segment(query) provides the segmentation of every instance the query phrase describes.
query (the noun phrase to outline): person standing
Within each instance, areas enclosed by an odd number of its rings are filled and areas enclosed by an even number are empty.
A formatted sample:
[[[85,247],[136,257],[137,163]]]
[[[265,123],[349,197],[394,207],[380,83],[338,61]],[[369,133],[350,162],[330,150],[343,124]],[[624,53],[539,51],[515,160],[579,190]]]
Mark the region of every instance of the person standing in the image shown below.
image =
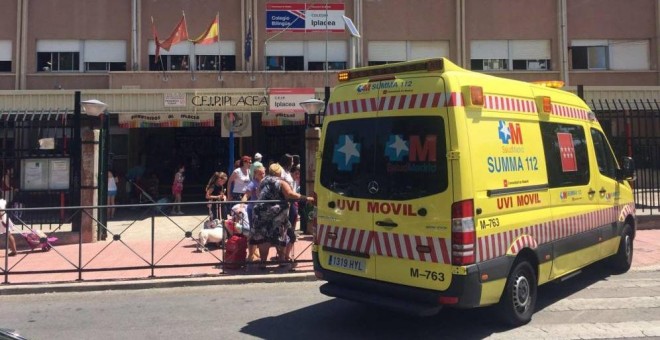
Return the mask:
[[[288,216],[290,227],[286,230],[288,239],[289,239],[283,252],[283,257],[279,260],[284,261],[291,261],[289,254],[292,252],[293,245],[296,241],[295,228],[295,222],[297,214],[297,210],[294,202],[289,203]],[[282,168],[281,178],[286,181],[290,188],[295,192],[295,183],[291,173],[295,160],[295,156],[287,153],[280,157],[279,163]]]
[[[1,185],[3,198],[8,202],[14,202],[14,194],[18,189],[14,187],[13,168],[7,167],[4,172]]]
[[[244,155],[239,161],[239,166],[232,173],[227,184],[228,188],[230,188],[232,193],[231,198],[232,201],[240,201],[244,195],[246,187],[250,182],[250,175],[249,170],[251,163],[251,157]]]
[[[181,203],[182,200],[183,184],[185,177],[184,175],[185,171],[185,166],[182,164],[178,166],[177,171],[174,176],[172,187],[172,193],[174,197],[174,203]],[[172,206],[171,215],[183,215],[180,204]]]
[[[17,253],[16,242],[12,233],[11,232],[14,226],[12,221],[6,213],[5,210],[8,202],[4,199],[0,199],[0,231],[3,231],[8,234],[8,242],[10,253],[9,251],[8,256],[15,256]]]
[[[262,267],[265,268],[265,264],[268,258],[269,247],[276,244],[279,261],[284,261],[284,249],[290,240],[287,232],[290,227],[288,216],[289,204],[284,200],[298,200],[308,202],[313,202],[313,198],[300,195],[294,192],[289,184],[281,178],[283,169],[280,164],[274,163],[268,168],[268,175],[261,181],[258,200],[263,201],[277,201],[271,202],[256,203],[253,209],[251,232],[252,243],[258,245]]]
[[[108,206],[113,206],[116,204],[115,200],[117,193],[117,181],[112,171],[108,170],[108,178],[107,191],[108,189],[107,204]],[[107,210],[107,219],[114,219],[115,208],[113,207],[109,207]]]
[[[225,185],[227,181],[227,174],[223,172],[215,172],[209,181],[206,187],[206,193],[205,198],[212,202],[223,202],[227,200],[226,194]],[[222,203],[209,203],[210,215],[211,221],[218,219],[218,220],[222,220],[225,215],[223,212],[226,209],[222,209]]]
[[[246,211],[249,224],[251,227],[253,224],[252,217],[253,209],[255,204],[253,201],[257,200],[259,196],[259,187],[261,182],[265,176],[265,169],[262,164],[254,169],[254,176],[252,180],[248,185],[242,199],[243,202],[248,202]],[[255,255],[259,255],[256,252],[257,244],[253,242],[251,238],[249,238],[248,243],[248,261],[254,261]]]
[[[257,152],[254,156],[254,159],[250,167],[250,178],[253,179],[254,177],[254,170],[258,167],[263,167],[262,159],[262,155],[261,154]]]

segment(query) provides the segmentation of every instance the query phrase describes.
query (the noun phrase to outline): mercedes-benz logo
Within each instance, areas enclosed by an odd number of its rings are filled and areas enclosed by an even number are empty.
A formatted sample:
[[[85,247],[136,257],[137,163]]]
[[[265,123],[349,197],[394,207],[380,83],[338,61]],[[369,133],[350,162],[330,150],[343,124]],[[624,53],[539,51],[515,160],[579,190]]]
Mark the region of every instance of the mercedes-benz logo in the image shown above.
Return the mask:
[[[379,190],[379,184],[375,181],[370,181],[368,185],[368,189],[369,193],[374,194],[376,194]]]

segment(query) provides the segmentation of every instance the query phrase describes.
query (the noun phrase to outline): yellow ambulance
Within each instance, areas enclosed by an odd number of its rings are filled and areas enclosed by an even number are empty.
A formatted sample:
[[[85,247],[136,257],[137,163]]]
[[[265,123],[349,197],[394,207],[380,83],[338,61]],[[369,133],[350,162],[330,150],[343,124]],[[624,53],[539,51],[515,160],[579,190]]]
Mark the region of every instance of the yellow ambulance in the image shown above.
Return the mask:
[[[443,306],[467,308],[497,304],[504,321],[516,326],[528,322],[534,312],[538,285],[577,273],[585,266],[607,257],[615,271],[624,272],[631,267],[636,219],[631,185],[635,168],[631,158],[624,157],[619,165],[593,112],[578,96],[549,86],[505,79],[464,70],[442,57],[342,71],[326,109],[316,161],[315,192],[317,203],[313,255],[316,276],[327,282],[319,289],[324,294],[421,315],[436,314]]]

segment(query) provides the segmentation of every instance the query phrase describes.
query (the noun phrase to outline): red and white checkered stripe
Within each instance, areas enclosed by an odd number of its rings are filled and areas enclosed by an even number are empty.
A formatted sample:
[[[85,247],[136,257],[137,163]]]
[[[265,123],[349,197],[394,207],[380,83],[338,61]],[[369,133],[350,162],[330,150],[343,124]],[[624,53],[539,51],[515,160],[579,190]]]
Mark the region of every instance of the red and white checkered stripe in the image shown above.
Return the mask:
[[[521,250],[520,245],[516,245],[515,242],[521,236],[525,236],[534,241],[535,247],[539,245],[588,231],[616,222],[617,216],[621,222],[627,216],[635,213],[634,203],[628,204],[601,210],[542,223],[523,227],[518,229],[505,231],[500,233],[478,237],[477,242],[477,259],[479,262],[502,256],[504,256],[509,248],[518,247],[514,254]]]
[[[630,203],[625,205],[624,205],[619,215],[619,221],[623,222],[625,220],[626,216],[630,215],[635,216],[636,212],[634,203]]]
[[[584,109],[563,105],[553,103],[551,112],[552,114],[570,118],[573,118],[587,120],[589,116],[589,111]]]
[[[380,232],[360,230],[353,228],[346,228],[337,226],[319,225],[317,236],[317,241],[320,245],[338,249],[375,255],[400,258],[421,261],[447,264],[451,262],[450,253],[449,255],[450,244],[448,239],[427,236],[411,235],[386,232]],[[429,252],[421,252],[417,250],[418,246],[428,247]],[[334,239],[329,237],[329,233],[333,233],[337,236]]]
[[[419,109],[440,107],[463,106],[463,99],[460,93],[454,92],[452,93],[431,93],[407,94],[381,97],[380,99],[374,98],[367,98],[336,102],[328,104],[328,115],[358,113],[362,112],[387,111],[409,109]]]
[[[521,249],[528,248],[535,249],[537,248],[537,244],[536,240],[532,237],[528,235],[523,235],[514,241],[509,249],[509,253],[513,255],[517,254]]]
[[[486,109],[512,112],[531,113],[536,113],[537,109],[536,104],[534,100],[526,99],[515,98],[511,97],[490,95],[484,95],[484,108]]]

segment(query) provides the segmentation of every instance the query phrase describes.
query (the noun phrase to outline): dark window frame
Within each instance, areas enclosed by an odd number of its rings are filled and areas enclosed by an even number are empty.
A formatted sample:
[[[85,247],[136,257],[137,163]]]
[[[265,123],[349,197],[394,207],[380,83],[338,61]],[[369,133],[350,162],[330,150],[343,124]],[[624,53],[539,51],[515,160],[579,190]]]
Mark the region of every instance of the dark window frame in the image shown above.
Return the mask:
[[[0,72],[12,72],[12,61],[10,60],[0,60]]]
[[[218,71],[217,66],[219,62],[221,71],[236,71],[236,55],[195,55],[196,65],[196,69],[199,71]]]
[[[609,53],[609,46],[598,45],[600,46],[575,46],[571,47],[571,68],[574,70],[608,70],[610,66]],[[592,57],[597,57],[594,53],[598,53],[599,50],[602,50],[601,54],[604,59],[604,66],[594,65],[592,61]]]
[[[586,138],[584,128],[579,125],[560,123],[540,122],[540,127],[545,157],[549,187],[554,188],[587,185],[590,180],[590,170],[589,157]],[[562,171],[561,156],[557,134],[557,133],[571,133],[574,145],[575,156],[577,164],[577,171],[566,172]]]
[[[305,67],[304,56],[278,56],[270,55],[266,57],[266,71],[305,71]]]
[[[80,52],[54,52],[37,52],[37,72],[80,72]]]
[[[325,68],[327,64],[329,66],[328,70],[345,70],[347,67],[347,62],[343,61],[332,61],[324,62],[326,61],[322,61],[318,62],[308,62],[307,65],[307,70],[310,71],[325,71],[326,69]]]
[[[597,165],[601,174],[612,179],[616,179],[616,171],[618,167],[616,160],[608,141],[604,134],[600,131],[592,128],[591,130],[591,134],[593,142]]]
[[[346,197],[368,199],[399,201],[430,196],[445,192],[449,187],[449,166],[447,158],[446,121],[442,116],[398,116],[395,117],[363,118],[331,122],[326,128],[323,159],[319,169],[321,176],[320,184],[329,190]],[[338,144],[342,143],[340,136],[350,135],[353,142],[359,144],[360,158],[358,162],[350,163],[350,169],[341,169],[337,162],[342,162],[338,153],[333,151]],[[398,159],[391,159],[397,154],[390,154],[387,145],[391,145],[391,139],[400,134],[404,139],[408,138],[409,153]],[[411,135],[416,137],[416,145],[426,150],[427,137],[435,136],[435,154],[413,154]],[[369,183],[377,183],[380,189],[374,193],[369,191]],[[434,159],[427,158],[434,155]]]

